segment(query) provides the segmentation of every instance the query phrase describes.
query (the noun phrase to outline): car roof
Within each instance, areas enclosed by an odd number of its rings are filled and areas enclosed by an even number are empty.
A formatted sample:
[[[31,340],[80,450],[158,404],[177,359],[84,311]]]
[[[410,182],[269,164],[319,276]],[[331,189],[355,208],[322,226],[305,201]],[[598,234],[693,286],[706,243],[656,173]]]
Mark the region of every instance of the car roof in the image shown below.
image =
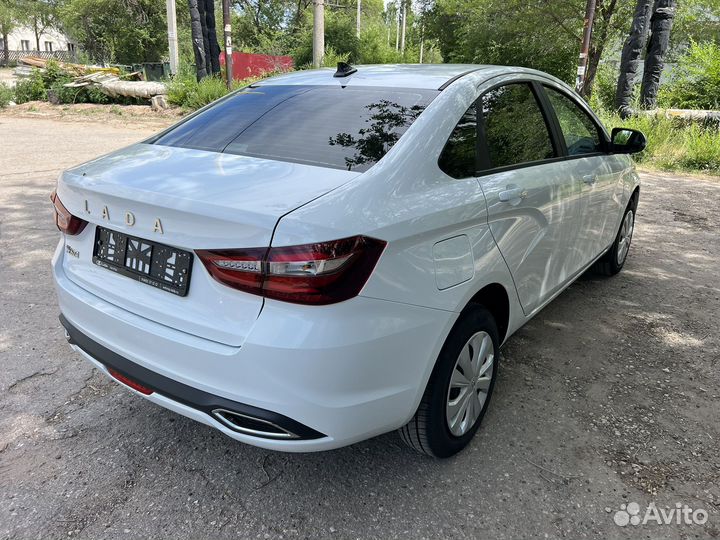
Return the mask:
[[[512,67],[469,64],[383,64],[379,65],[356,65],[357,72],[347,77],[334,77],[335,68],[326,68],[311,70],[302,70],[273,77],[257,83],[258,86],[273,85],[331,85],[335,84],[353,86],[364,86],[429,89],[441,89],[449,83],[467,73],[483,70],[505,71],[509,73],[515,72]]]

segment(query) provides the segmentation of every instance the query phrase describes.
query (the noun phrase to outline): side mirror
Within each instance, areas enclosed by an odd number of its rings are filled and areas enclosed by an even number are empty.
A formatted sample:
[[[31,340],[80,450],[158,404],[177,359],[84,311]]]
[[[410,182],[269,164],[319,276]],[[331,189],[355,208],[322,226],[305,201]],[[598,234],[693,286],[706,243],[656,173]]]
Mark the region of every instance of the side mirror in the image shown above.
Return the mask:
[[[615,153],[632,154],[641,152],[646,148],[647,140],[645,136],[641,131],[633,129],[616,127],[612,129],[611,138],[611,152]]]

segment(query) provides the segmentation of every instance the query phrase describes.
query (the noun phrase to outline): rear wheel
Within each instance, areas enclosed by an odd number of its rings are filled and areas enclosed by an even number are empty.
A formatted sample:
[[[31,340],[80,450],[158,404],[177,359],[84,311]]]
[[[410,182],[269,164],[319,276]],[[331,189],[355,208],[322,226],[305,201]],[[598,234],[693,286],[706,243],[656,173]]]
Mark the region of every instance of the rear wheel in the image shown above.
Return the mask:
[[[599,273],[607,276],[611,276],[615,275],[621,271],[627,258],[634,230],[635,207],[632,203],[626,210],[619,230],[615,240],[609,251],[596,263],[595,270]]]
[[[412,420],[400,430],[401,437],[406,444],[415,450],[428,455],[441,458],[450,457],[464,448],[470,441],[479,427],[490,401],[497,373],[499,342],[497,327],[492,315],[481,305],[473,305],[464,311],[444,344],[418,409]]]

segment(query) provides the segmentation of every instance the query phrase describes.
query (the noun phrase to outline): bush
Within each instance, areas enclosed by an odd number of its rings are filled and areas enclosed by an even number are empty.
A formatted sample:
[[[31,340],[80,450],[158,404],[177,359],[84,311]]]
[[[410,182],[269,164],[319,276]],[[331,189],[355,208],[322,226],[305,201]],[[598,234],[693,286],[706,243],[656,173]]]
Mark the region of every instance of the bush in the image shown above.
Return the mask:
[[[16,81],[15,92],[16,102],[19,104],[30,101],[45,100],[47,97],[47,93],[42,73],[37,69],[33,69],[29,77]]]
[[[14,95],[12,89],[4,83],[0,82],[0,109],[6,107],[10,101],[13,101]]]
[[[199,82],[196,79],[193,75],[184,74],[180,74],[168,83],[168,102],[189,109],[198,109],[222,97],[228,93],[226,82],[219,77],[208,77]]]
[[[676,66],[671,73],[670,82],[661,87],[659,94],[659,101],[662,107],[670,107],[692,109],[720,109],[720,45],[714,42],[697,43],[692,42],[686,54],[679,58]]]
[[[72,78],[57,78],[48,91],[48,100],[52,95],[57,102],[63,104],[88,103],[105,104],[110,102],[110,98],[94,86],[80,87],[65,87],[64,85],[72,80]]]
[[[43,84],[46,89],[52,87],[57,81],[61,81],[65,82],[71,79],[62,68],[61,70],[59,63],[53,59],[49,59],[46,64],[44,71],[40,71],[40,76],[43,80]]]
[[[614,110],[615,106],[615,99],[618,76],[618,70],[613,66],[609,64],[599,64],[593,86],[590,100],[590,104],[593,109]]]
[[[168,103],[192,110],[198,109],[224,96],[229,93],[225,79],[219,76],[209,77],[197,82],[192,66],[188,65],[182,67],[177,75],[172,79],[165,82],[168,89],[167,97]],[[256,81],[275,74],[268,73],[261,77],[248,78],[242,81],[233,81],[232,90],[240,89]]]

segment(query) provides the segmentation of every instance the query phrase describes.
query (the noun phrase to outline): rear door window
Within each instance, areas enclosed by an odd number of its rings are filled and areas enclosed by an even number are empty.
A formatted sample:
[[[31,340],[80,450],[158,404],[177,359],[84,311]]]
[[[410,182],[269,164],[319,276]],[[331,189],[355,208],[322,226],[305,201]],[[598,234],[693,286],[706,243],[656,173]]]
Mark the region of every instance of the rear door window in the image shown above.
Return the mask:
[[[477,167],[477,115],[475,103],[473,104],[460,119],[441,152],[438,163],[440,169],[453,178],[467,178],[476,175]]]
[[[233,95],[159,137],[153,143],[308,164],[362,172],[368,169],[387,153],[439,92],[436,90],[368,87],[269,85],[246,89]]]
[[[491,168],[505,167],[554,158],[557,154],[552,143],[551,135],[537,100],[529,84],[523,83],[513,83],[488,91],[481,99],[486,147]]]

